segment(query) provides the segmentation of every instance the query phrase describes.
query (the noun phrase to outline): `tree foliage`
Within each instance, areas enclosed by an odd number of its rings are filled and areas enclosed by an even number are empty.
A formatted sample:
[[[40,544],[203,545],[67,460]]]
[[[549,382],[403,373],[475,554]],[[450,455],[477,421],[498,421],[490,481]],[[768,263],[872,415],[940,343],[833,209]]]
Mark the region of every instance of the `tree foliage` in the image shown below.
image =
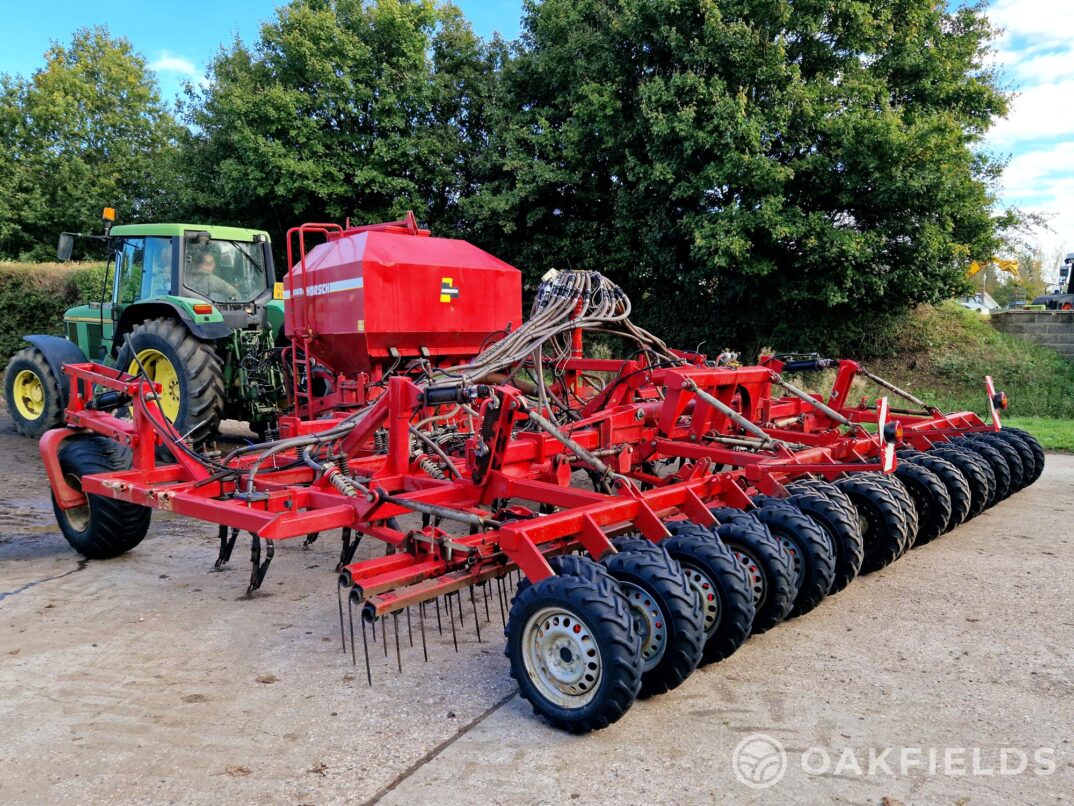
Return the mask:
[[[768,341],[786,348],[864,347],[881,320],[914,304],[942,299],[959,290],[968,259],[993,254],[1002,222],[993,218],[991,189],[1002,166],[981,152],[981,136],[1008,105],[982,60],[992,30],[979,7],[950,11],[930,0],[528,0],[520,53],[504,70],[504,100],[495,119],[487,180],[466,205],[476,233],[497,252],[538,274],[550,267],[601,268],[628,289],[648,326],[680,343],[753,347]]]
[[[473,191],[476,179],[470,166],[485,137],[485,112],[504,50],[501,42],[482,43],[455,6],[402,0],[296,0],[278,9],[276,19],[262,26],[260,38],[252,48],[237,41],[212,62],[208,88],[192,94],[184,109],[194,131],[187,167],[193,192],[188,205],[201,216],[260,225],[278,233],[303,220],[339,221],[348,216],[361,223],[396,218],[411,208],[443,230],[456,227],[458,198]]]
[[[156,83],[144,60],[126,39],[110,37],[105,27],[78,29],[68,46],[53,44],[45,55],[45,66],[28,78],[6,74],[0,77],[0,256],[41,257],[53,251],[58,231],[98,229],[102,206],[112,205],[126,218],[151,218],[165,213],[170,202],[162,187],[159,164],[173,149],[179,128],[158,95]]]

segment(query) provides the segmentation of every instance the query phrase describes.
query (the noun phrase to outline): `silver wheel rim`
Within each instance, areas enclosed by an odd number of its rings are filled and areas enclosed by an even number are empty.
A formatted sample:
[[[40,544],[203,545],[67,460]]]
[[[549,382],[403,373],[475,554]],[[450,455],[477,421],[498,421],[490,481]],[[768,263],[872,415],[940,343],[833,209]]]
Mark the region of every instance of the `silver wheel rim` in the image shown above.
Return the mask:
[[[90,512],[88,503],[62,511],[64,516],[72,528],[79,532],[83,532],[88,528],[90,520]],[[81,485],[80,478],[71,474],[65,474],[64,478],[68,485],[73,488],[81,491]]]
[[[632,583],[619,581],[631,609],[631,615],[642,642],[641,653],[642,671],[647,672],[657,665],[665,652],[667,644],[667,630],[664,616],[654,597],[641,587]]]
[[[715,630],[719,622],[721,613],[720,602],[717,589],[711,578],[698,568],[681,563],[688,584],[695,593],[704,622],[704,631],[706,636],[710,636]]]
[[[796,543],[785,536],[777,536],[778,541],[792,558],[794,574],[794,583],[796,588],[800,588],[804,578],[804,565],[802,561],[801,553]]]
[[[766,595],[765,578],[757,562],[747,554],[736,548],[732,550],[734,555],[739,562],[746,570],[749,577],[755,608],[758,610],[765,600]]]
[[[522,660],[528,676],[543,697],[558,706],[568,709],[582,708],[594,699],[600,681],[602,664],[600,652],[595,638],[585,622],[569,611],[558,607],[546,607],[535,613],[526,623],[522,637]]]

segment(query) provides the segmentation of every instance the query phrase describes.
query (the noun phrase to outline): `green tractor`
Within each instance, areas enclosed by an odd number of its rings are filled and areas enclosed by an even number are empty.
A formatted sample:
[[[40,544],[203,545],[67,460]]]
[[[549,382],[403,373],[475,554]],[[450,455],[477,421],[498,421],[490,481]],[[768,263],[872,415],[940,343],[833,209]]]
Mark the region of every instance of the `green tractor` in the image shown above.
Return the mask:
[[[62,424],[70,387],[62,365],[95,360],[137,374],[142,371],[162,386],[160,408],[193,445],[213,441],[222,418],[245,420],[262,439],[275,428],[276,417],[286,396],[279,358],[284,321],[282,284],[275,281],[269,235],[263,231],[210,225],[150,224],[111,226],[115,212],[105,209],[105,235],[61,234],[57,251],[60,260],[69,260],[76,236],[104,241],[108,258],[102,301],[68,309],[64,317],[66,337],[31,335],[24,338],[30,345],[14,355],[6,367],[4,385],[7,404],[17,432],[34,437]]]

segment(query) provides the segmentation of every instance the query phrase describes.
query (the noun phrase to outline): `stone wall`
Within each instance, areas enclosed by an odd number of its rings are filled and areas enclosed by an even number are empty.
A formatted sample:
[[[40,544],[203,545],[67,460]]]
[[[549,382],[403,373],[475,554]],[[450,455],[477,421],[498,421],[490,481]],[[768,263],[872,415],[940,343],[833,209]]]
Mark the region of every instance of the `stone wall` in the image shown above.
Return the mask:
[[[1054,348],[1066,358],[1074,360],[1074,311],[1007,311],[1000,313],[993,313],[990,318],[992,325],[998,330]]]

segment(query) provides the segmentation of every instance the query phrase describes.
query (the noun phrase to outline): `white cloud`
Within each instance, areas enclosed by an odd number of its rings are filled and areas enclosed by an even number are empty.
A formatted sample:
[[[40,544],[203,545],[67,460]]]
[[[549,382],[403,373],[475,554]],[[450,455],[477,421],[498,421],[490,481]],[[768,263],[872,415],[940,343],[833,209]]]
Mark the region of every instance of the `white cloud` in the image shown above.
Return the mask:
[[[1068,0],[994,0],[988,11],[988,15],[995,24],[1007,30],[1005,39],[1021,37],[1051,41],[1059,41],[1074,30],[1074,5]]]
[[[196,66],[190,60],[164,52],[160,56],[148,65],[149,69],[153,70],[159,73],[175,73],[188,76],[192,76],[196,75],[200,72]]]
[[[1057,82],[1026,85],[1020,88],[1017,96],[1013,99],[1008,117],[998,121],[990,134],[990,140],[998,145],[1010,146],[1025,141],[1048,139],[1063,135],[1074,134],[1074,78],[1065,78]]]

